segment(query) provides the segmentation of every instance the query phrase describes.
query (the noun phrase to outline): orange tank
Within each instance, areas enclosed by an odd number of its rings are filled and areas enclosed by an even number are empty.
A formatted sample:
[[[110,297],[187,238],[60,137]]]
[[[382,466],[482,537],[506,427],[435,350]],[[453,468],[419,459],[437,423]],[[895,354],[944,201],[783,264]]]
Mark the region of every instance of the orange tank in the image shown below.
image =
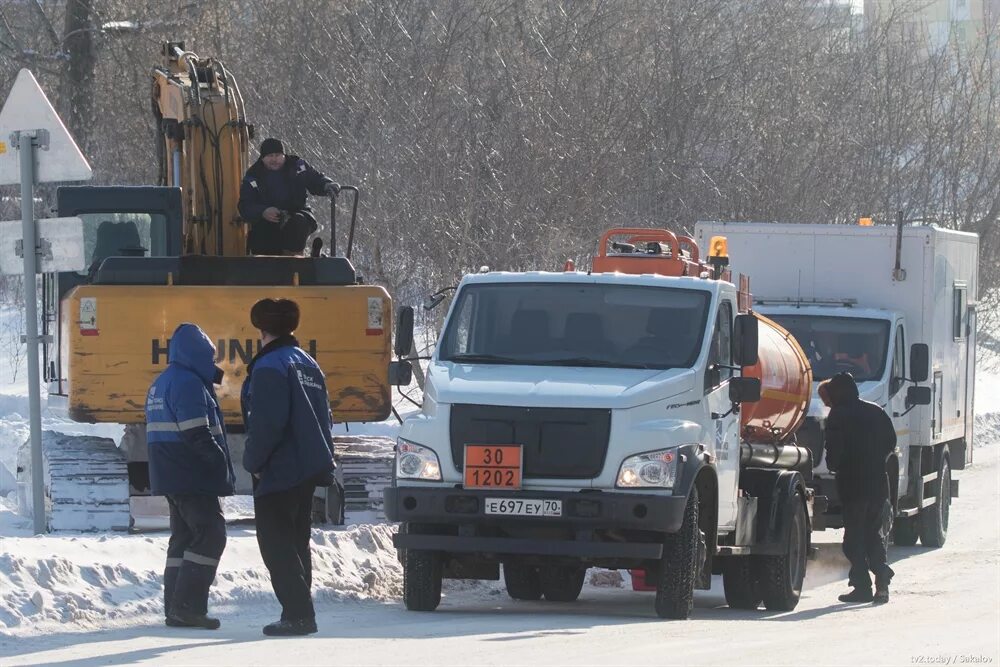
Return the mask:
[[[755,312],[758,321],[759,359],[757,365],[744,367],[744,376],[760,378],[761,382],[761,397],[759,402],[741,404],[741,426],[743,439],[751,443],[780,443],[794,433],[806,416],[812,391],[812,374],[809,362],[802,349],[789,332],[775,322]]]

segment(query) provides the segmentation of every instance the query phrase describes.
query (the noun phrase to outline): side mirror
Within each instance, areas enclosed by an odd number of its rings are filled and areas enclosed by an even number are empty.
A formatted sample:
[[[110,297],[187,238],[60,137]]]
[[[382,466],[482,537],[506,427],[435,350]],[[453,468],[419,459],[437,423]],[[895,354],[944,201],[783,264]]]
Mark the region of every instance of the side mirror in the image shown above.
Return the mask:
[[[916,343],[911,346],[910,357],[910,379],[914,382],[920,383],[926,381],[929,375],[929,349],[927,344]]]
[[[393,386],[402,387],[408,386],[412,380],[412,366],[410,361],[398,361],[390,362],[389,367],[389,384]]]
[[[398,310],[397,314],[394,347],[395,356],[400,357],[410,353],[413,343],[414,319],[414,309],[409,306],[401,306]]]
[[[912,386],[907,389],[906,402],[908,406],[926,405],[930,405],[932,397],[931,388],[929,387]]]
[[[445,300],[447,291],[448,292],[457,290],[457,285],[443,288],[432,294],[425,300],[422,307],[425,311],[429,311],[435,308]]]
[[[759,402],[761,395],[761,380],[757,378],[743,376],[731,378],[729,382],[729,398],[732,403],[748,403]]]
[[[433,295],[427,298],[424,302],[422,307],[425,311],[429,311],[435,308],[445,299],[445,295],[437,294],[439,295]]]
[[[755,365],[758,361],[758,319],[752,314],[740,314],[735,318],[734,329],[734,339],[733,360],[735,365],[743,367]]]

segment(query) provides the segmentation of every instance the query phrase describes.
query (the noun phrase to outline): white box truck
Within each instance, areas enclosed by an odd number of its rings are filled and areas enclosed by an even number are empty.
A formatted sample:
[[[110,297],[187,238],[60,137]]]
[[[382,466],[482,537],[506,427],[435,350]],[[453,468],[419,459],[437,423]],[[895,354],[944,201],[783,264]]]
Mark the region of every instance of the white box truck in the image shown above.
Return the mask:
[[[715,236],[726,236],[734,270],[749,276],[756,310],[781,324],[796,337],[810,358],[815,383],[844,370],[855,375],[862,398],[881,405],[894,420],[898,445],[887,465],[895,514],[894,543],[913,546],[918,537],[925,546],[942,546],[946,539],[951,498],[958,496],[958,484],[951,475],[971,462],[973,437],[978,235],[922,225],[853,225],[698,222],[694,237],[700,242]],[[811,486],[829,499],[826,526],[842,526],[836,490],[823,456],[822,428],[826,410],[815,394],[806,424],[798,433],[798,441],[812,449],[815,468]]]
[[[431,611],[440,603],[442,578],[499,579],[501,563],[508,593],[517,600],[573,601],[580,593],[588,566],[641,570],[656,589],[655,611],[663,618],[687,618],[695,588],[709,588],[712,573],[721,574],[730,607],[787,610],[797,605],[806,568],[814,500],[805,483],[811,470],[808,451],[789,442],[807,412],[812,386],[806,354],[784,330],[746,311],[750,296],[726,278],[721,252],[709,264],[701,261],[693,240],[663,230],[619,229],[604,235],[592,271],[489,273],[465,276],[458,288],[427,372],[423,408],[400,427],[393,486],[385,491],[386,515],[402,524],[394,540],[404,566],[404,603],[409,610]]]

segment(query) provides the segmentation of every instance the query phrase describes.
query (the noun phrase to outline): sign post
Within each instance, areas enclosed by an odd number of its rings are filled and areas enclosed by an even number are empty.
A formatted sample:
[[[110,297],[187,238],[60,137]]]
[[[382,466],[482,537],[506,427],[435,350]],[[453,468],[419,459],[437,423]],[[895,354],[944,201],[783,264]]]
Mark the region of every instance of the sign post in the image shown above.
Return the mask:
[[[43,455],[41,437],[41,392],[39,372],[39,346],[36,277],[38,270],[39,241],[34,211],[34,185],[38,182],[89,180],[93,172],[29,69],[21,69],[0,113],[0,184],[20,183],[23,269],[25,297],[26,343],[28,365],[33,518],[35,534],[47,531],[44,489]],[[16,169],[6,143],[7,138],[16,149],[19,159]]]
[[[33,513],[34,533],[46,533],[46,514],[44,502],[43,458],[41,440],[40,391],[37,306],[35,281],[37,237],[35,224],[34,209],[35,152],[37,145],[37,132],[22,131],[13,133],[17,136],[20,159],[22,229],[23,233],[23,269],[25,297],[25,315],[29,394],[29,420],[31,444]]]

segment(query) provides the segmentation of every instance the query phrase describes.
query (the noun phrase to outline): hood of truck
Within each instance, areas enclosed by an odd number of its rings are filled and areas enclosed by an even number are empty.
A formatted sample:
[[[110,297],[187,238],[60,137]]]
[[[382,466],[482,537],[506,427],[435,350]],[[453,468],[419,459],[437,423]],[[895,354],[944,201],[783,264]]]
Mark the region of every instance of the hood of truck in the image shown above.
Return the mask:
[[[697,373],[690,369],[650,369],[593,368],[484,364],[465,364],[435,361],[429,368],[426,390],[430,398],[439,403],[454,403],[532,407],[550,407],[628,409],[688,392],[694,388]]]

